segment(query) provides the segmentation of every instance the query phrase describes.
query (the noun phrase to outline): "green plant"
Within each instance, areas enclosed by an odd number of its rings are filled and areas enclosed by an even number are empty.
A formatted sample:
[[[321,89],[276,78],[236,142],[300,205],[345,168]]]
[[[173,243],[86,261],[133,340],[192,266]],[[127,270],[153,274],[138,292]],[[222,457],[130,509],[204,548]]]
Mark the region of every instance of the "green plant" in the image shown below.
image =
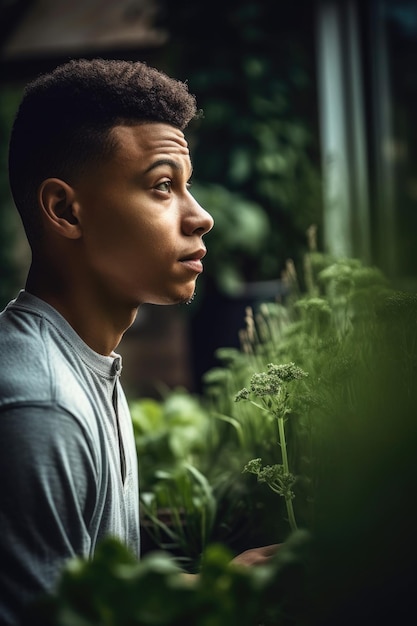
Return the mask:
[[[204,550],[199,576],[192,579],[184,576],[172,556],[163,552],[153,552],[139,561],[118,541],[111,538],[102,541],[91,561],[77,558],[70,561],[63,571],[56,591],[41,599],[31,607],[26,626],[182,626],[186,624],[190,626],[253,626],[261,623],[267,626],[294,624],[294,616],[302,611],[297,602],[299,595],[285,593],[291,585],[303,589],[304,564],[309,545],[309,538],[304,532],[292,538],[268,565],[251,568],[229,565],[233,554],[222,544],[212,544]]]
[[[350,428],[338,415],[348,408],[353,414],[361,412],[358,400],[358,372],[371,371],[377,354],[376,346],[381,346],[380,366],[390,359],[391,342],[385,331],[382,339],[382,312],[391,300],[400,301],[406,306],[407,294],[396,292],[377,268],[364,266],[358,259],[335,259],[316,251],[314,239],[314,228],[310,230],[311,248],[304,260],[305,274],[302,282],[307,288],[302,290],[293,265],[289,262],[285,276],[289,295],[286,302],[264,303],[256,313],[248,309],[241,335],[241,351],[219,351],[218,356],[224,365],[209,372],[205,375],[206,393],[213,414],[221,415],[224,422],[235,431],[236,454],[245,468],[286,498],[286,513],[292,527],[296,526],[295,518],[299,519],[301,526],[314,527],[317,515],[317,492],[328,468],[324,460],[323,445],[333,434],[337,440],[338,430]],[[290,395],[277,376],[275,392],[271,374],[275,369],[284,368],[293,362],[306,374]],[[406,378],[410,379],[410,347],[404,346],[403,358],[408,362]],[[278,438],[281,462],[277,463],[276,423],[281,427]],[[397,319],[393,319],[391,334],[402,328]],[[238,398],[251,401],[234,403],[230,400],[236,393]]]
[[[129,402],[140,466],[140,481],[144,490],[149,489],[163,471],[176,470],[186,463],[193,464],[201,455],[205,449],[210,427],[209,416],[199,399],[183,389],[176,389],[166,393],[162,400],[158,400],[151,398],[132,398]]]
[[[147,398],[130,400],[130,406],[139,464],[139,471],[142,527],[152,542],[152,547],[167,550],[176,555],[189,570],[195,570],[202,551],[210,537],[216,513],[216,501],[211,484],[201,470],[205,458],[210,430],[209,416],[198,398],[181,389],[177,389],[167,393],[162,400]]]
[[[148,533],[153,540],[154,548],[166,550],[175,555],[187,571],[192,572],[198,570],[201,554],[210,541],[217,510],[217,504],[213,487],[204,474],[192,465],[184,463],[181,468],[171,471],[157,472],[157,481],[152,488],[141,492],[141,504],[142,526]]]
[[[288,460],[287,447],[285,432],[285,424],[291,411],[289,403],[289,383],[303,378],[308,375],[293,363],[278,365],[270,363],[267,368],[267,372],[256,373],[252,375],[249,390],[245,387],[236,394],[235,401],[248,400],[256,407],[265,412],[277,423],[278,427],[279,444],[282,463],[263,466],[261,458],[252,459],[244,466],[244,471],[255,474],[259,482],[264,482],[276,493],[284,497],[291,531],[297,528],[292,502],[295,495],[292,489],[296,479],[290,471]]]
[[[226,389],[242,390],[251,380],[265,382],[269,392],[268,365],[295,362],[307,375],[291,396],[291,412],[286,439],[290,469],[296,478],[292,486],[298,526],[309,528],[313,535],[314,557],[310,563],[309,596],[314,598],[307,623],[345,623],[366,615],[365,623],[375,623],[389,613],[391,623],[398,623],[412,600],[407,590],[413,586],[417,542],[415,536],[416,515],[411,512],[417,481],[415,465],[417,397],[415,378],[417,370],[417,295],[393,288],[377,268],[364,266],[358,259],[334,259],[319,253],[313,248],[305,259],[305,291],[300,289],[293,265],[289,264],[286,278],[291,286],[286,303],[267,303],[258,312],[248,311],[246,325],[241,334],[242,350],[232,358],[226,353],[223,367],[206,376],[207,392],[216,411],[225,412],[239,442],[248,442],[247,432],[253,433],[253,441],[263,457],[270,456],[272,434],[266,406],[256,407],[250,401],[232,404],[224,399]],[[262,476],[262,466],[256,459],[252,468]],[[250,399],[249,392],[243,391],[244,397]]]

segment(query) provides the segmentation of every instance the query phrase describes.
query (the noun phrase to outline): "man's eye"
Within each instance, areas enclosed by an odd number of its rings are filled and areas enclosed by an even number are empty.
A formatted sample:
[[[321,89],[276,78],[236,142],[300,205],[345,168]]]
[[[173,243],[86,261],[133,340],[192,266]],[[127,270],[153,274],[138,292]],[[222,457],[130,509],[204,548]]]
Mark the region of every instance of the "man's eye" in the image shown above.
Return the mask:
[[[156,190],[157,189],[164,192],[170,192],[172,184],[171,181],[167,180],[160,183],[156,186]]]

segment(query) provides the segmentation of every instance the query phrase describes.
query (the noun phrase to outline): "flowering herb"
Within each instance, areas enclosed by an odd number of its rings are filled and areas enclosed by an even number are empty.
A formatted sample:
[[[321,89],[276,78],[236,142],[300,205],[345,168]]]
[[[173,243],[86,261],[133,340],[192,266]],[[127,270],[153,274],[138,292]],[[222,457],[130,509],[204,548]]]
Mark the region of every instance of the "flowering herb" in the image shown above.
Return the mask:
[[[290,413],[288,384],[295,380],[301,380],[308,374],[291,362],[290,363],[277,365],[272,363],[268,364],[266,372],[254,373],[250,380],[249,389],[245,387],[238,392],[235,397],[235,402],[248,401],[261,410],[266,412],[277,420],[282,462],[281,464],[267,465],[263,466],[261,458],[253,459],[246,464],[243,471],[257,475],[258,482],[265,482],[271,490],[283,497],[285,500],[289,524],[292,530],[296,530],[297,528],[292,501],[295,496],[292,488],[297,478],[289,470],[285,430],[285,424]]]

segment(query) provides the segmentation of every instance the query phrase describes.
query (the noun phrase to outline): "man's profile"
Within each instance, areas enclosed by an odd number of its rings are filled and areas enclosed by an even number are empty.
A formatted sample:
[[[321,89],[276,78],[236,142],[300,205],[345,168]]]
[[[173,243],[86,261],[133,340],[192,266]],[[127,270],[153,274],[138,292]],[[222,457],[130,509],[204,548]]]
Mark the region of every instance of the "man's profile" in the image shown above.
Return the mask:
[[[76,555],[91,557],[99,540],[108,534],[118,537],[140,557],[138,468],[130,415],[120,380],[121,359],[116,350],[124,332],[131,326],[142,303],[166,305],[190,301],[206,250],[202,237],[214,226],[210,214],[198,204],[189,191],[192,166],[184,130],[197,114],[196,102],[186,85],[140,62],[79,59],[68,62],[27,85],[11,134],[9,156],[10,187],[30,245],[32,258],[26,285],[0,315],[0,471],[2,478],[0,516],[0,625],[17,625],[26,605],[39,594],[52,588],[66,560]],[[241,557],[241,563],[256,564],[268,555],[256,549]]]

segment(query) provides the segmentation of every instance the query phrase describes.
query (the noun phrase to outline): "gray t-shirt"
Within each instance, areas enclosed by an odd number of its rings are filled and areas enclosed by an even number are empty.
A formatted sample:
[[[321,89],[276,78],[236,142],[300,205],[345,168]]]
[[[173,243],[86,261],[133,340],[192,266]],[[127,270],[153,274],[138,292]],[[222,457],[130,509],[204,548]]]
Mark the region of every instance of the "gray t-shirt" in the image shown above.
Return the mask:
[[[0,315],[0,625],[18,624],[21,608],[39,594],[52,589],[67,559],[76,555],[91,558],[100,539],[109,535],[119,537],[139,558],[139,495],[136,450],[128,405],[120,384],[121,358],[117,353],[108,357],[98,354],[88,347],[60,314],[48,304],[23,290]]]

